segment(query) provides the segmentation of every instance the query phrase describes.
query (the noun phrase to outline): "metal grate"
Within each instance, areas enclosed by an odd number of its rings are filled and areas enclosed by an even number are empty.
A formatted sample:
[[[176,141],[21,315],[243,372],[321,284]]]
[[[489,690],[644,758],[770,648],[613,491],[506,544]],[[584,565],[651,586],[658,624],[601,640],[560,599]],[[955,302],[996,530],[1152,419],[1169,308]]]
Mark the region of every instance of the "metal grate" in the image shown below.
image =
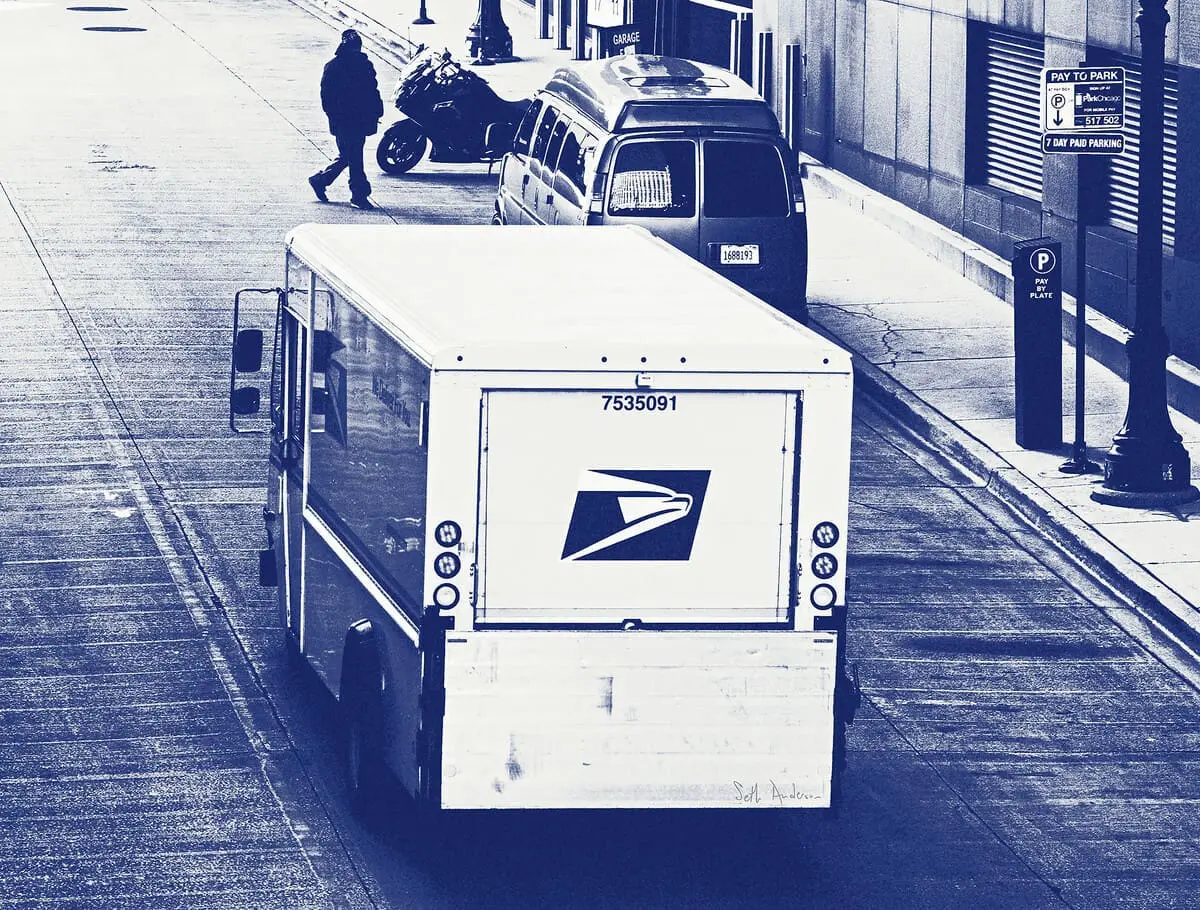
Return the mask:
[[[1039,101],[1041,74],[1044,63],[1044,39],[988,27],[984,47],[986,57],[985,74],[986,112],[981,156],[983,181],[988,185],[1039,200],[1042,195],[1042,160]]]
[[[1141,77],[1140,62],[1135,58],[1106,54],[1098,65],[1124,66],[1126,70],[1126,105],[1125,150],[1121,155],[1106,159],[1102,165],[1104,191],[1102,221],[1121,230],[1136,234],[1138,218],[1138,179],[1140,107],[1141,103]],[[1164,73],[1163,199],[1163,243],[1173,248],[1175,232],[1177,169],[1177,135],[1179,102],[1178,67],[1167,64]]]

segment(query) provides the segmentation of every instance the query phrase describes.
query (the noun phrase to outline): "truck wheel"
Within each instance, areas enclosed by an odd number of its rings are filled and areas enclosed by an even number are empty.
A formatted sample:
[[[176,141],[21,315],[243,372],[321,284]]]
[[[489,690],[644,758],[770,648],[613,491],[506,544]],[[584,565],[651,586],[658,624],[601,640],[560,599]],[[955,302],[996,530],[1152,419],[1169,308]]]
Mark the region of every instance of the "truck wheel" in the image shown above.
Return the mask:
[[[383,737],[383,709],[380,691],[380,664],[369,636],[369,624],[363,623],[366,628],[366,636],[356,627],[347,636],[348,642],[344,652],[340,702],[343,731],[344,779],[351,808],[364,823],[377,824],[386,797],[389,777],[384,758]]]
[[[385,131],[379,142],[376,153],[377,163],[383,172],[390,175],[399,175],[408,171],[418,163],[425,154],[429,140],[414,121],[406,119],[397,122]]]
[[[345,779],[347,792],[352,808],[359,817],[370,821],[374,818],[372,810],[377,808],[386,773],[382,757],[382,744],[377,715],[361,701],[357,704],[347,705],[344,711],[344,733]]]

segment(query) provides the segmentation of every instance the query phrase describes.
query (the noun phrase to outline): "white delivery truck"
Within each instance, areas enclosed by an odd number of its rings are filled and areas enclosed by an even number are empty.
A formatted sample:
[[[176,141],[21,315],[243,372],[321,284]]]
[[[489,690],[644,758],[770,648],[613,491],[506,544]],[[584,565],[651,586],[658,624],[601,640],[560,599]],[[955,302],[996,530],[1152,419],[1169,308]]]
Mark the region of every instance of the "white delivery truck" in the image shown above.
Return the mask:
[[[376,785],[392,776],[423,806],[433,809],[640,807],[828,807],[836,793],[842,736],[855,694],[843,681],[852,379],[849,355],[640,228],[308,225],[289,235],[269,366],[261,362],[268,331],[250,326],[240,291],[231,380],[231,425],[254,431],[259,398],[270,387],[269,547],[260,555],[264,583],[277,582],[289,646],[305,657],[345,710],[348,786],[356,804],[371,806]]]

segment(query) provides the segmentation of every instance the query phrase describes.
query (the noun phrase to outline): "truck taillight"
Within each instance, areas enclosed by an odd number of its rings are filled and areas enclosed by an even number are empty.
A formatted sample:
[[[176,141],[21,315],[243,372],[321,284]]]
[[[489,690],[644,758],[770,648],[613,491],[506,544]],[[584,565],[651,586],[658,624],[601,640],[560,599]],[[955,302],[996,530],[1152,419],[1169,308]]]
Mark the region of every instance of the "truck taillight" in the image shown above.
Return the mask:
[[[451,578],[459,573],[461,566],[461,562],[458,556],[452,552],[445,552],[438,555],[434,562],[434,569],[438,576],[442,578]]]
[[[813,541],[818,547],[827,548],[834,546],[839,541],[840,534],[838,527],[832,522],[825,521],[818,524],[814,529],[812,537]]]
[[[821,610],[830,610],[834,605],[837,598],[837,593],[834,587],[828,584],[820,584],[813,587],[810,593],[810,599],[814,607]]]
[[[831,553],[824,552],[816,555],[813,559],[811,564],[812,572],[816,577],[824,580],[831,578],[837,573],[838,567],[838,559]]]
[[[448,583],[442,583],[434,590],[433,597],[435,604],[442,609],[450,609],[457,605],[461,594],[455,585]]]
[[[458,544],[461,539],[461,528],[456,522],[447,520],[438,524],[435,530],[435,537],[436,541],[440,546],[447,547],[452,547]]]

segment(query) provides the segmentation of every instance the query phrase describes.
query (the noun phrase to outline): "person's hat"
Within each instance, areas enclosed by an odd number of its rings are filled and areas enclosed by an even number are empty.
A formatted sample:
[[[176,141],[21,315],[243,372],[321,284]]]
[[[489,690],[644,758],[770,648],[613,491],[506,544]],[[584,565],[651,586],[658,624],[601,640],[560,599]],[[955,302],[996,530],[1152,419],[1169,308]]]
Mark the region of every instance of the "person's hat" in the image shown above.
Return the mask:
[[[351,28],[342,32],[341,39],[341,44],[346,45],[354,45],[361,46],[361,38],[358,32],[355,29]]]

